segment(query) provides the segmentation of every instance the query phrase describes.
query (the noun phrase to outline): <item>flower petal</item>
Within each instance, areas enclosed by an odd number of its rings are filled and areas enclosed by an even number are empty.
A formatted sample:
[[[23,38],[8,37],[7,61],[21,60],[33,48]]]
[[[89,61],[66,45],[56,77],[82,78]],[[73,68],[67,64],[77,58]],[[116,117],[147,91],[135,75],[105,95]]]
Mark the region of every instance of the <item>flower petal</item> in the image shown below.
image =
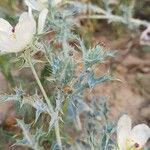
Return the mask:
[[[10,34],[6,32],[2,31],[0,31],[0,44],[8,41],[9,37],[10,37]]]
[[[29,15],[27,12],[25,12],[20,16],[19,20],[18,24],[17,24],[15,29],[16,39],[18,47],[18,51],[20,51],[20,50],[25,48],[27,45],[31,43],[34,35],[36,31],[36,23],[34,19],[30,16]]]
[[[0,19],[0,31],[4,31],[5,32],[10,33],[12,29],[12,27],[9,23],[9,21],[8,23],[5,19],[1,18]]]
[[[32,0],[25,0],[26,5],[31,8],[35,10],[41,11],[42,9],[47,8],[48,4],[47,6],[47,1],[45,0],[46,1],[36,0],[38,1]]]
[[[0,51],[1,55],[3,53],[10,53],[11,51],[14,47],[16,41],[15,40],[12,36],[9,36],[11,35],[5,32],[1,31],[0,32]]]
[[[3,53],[7,53],[18,52],[24,49],[25,49],[26,46],[32,42],[32,39],[36,31],[36,23],[33,17],[31,16],[26,12],[25,12],[20,16],[19,21],[15,28],[15,32],[14,33],[10,32],[9,33],[5,31],[0,31],[0,52]],[[9,23],[2,21],[4,25],[7,24],[8,24],[7,26],[9,27]]]
[[[48,8],[47,10],[46,8],[42,10],[39,15],[38,22],[38,34],[41,34],[43,31],[45,25],[46,19],[48,12]]]
[[[131,131],[129,137],[130,140],[134,142],[133,144],[137,143],[138,145],[139,143],[140,147],[143,147],[146,143],[148,139],[149,137],[150,139],[150,129],[147,125],[143,124],[138,124],[140,125],[136,125]]]
[[[128,137],[131,130],[132,123],[131,118],[127,115],[123,115],[119,120],[117,126],[117,138],[118,142],[119,150],[124,150],[125,148],[125,146],[127,138]]]

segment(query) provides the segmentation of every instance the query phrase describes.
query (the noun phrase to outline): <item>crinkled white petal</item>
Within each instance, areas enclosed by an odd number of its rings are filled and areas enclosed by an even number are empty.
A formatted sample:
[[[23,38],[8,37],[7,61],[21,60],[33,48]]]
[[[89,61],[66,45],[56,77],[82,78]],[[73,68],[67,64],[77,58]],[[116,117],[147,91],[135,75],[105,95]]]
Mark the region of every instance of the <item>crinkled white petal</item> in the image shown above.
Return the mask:
[[[20,17],[19,22],[16,26],[15,30],[16,36],[16,42],[18,46],[17,47],[18,51],[20,51],[20,50],[25,48],[27,45],[31,43],[34,35],[36,31],[36,23],[34,19],[30,16],[29,15],[29,14],[25,12],[26,13],[23,13]]]
[[[19,23],[27,21],[30,22],[28,21],[35,22],[35,20],[34,20],[33,16],[31,16],[27,13],[29,12],[23,12],[20,16],[18,23]]]
[[[0,19],[0,31],[3,31],[8,33],[11,32],[12,28],[13,27],[9,24],[10,23],[5,20],[6,19],[0,18]]]
[[[14,44],[15,46],[16,41],[13,37],[13,36],[8,33],[1,31],[0,32],[0,53],[10,53],[12,49],[13,51],[14,48]]]
[[[131,131],[129,136],[129,140],[130,138],[132,142],[133,140],[133,143],[136,143],[140,145],[140,147],[143,147],[146,143],[148,139],[149,137],[150,139],[150,129],[147,125],[143,124],[138,124],[140,125],[136,125]]]
[[[7,53],[18,52],[25,49],[27,45],[29,45],[32,41],[34,35],[36,31],[36,23],[34,19],[25,12],[20,16],[19,21],[15,28],[15,32],[13,33],[11,30],[9,33],[2,31],[0,31],[0,52],[3,53]]]
[[[36,0],[38,1],[34,0],[25,0],[26,5],[31,8],[35,10],[41,11],[43,9],[48,7],[47,1],[45,0],[46,1]]]
[[[125,146],[127,138],[128,137],[131,130],[132,124],[131,118],[127,115],[123,115],[119,120],[117,126],[117,138],[119,149],[120,150],[124,150],[125,148]]]
[[[41,34],[43,31],[45,25],[46,19],[48,12],[48,8],[47,10],[46,8],[42,10],[39,15],[38,22],[38,34]]]
[[[11,34],[3,31],[0,31],[0,44],[7,42],[10,38],[11,36],[9,35]]]

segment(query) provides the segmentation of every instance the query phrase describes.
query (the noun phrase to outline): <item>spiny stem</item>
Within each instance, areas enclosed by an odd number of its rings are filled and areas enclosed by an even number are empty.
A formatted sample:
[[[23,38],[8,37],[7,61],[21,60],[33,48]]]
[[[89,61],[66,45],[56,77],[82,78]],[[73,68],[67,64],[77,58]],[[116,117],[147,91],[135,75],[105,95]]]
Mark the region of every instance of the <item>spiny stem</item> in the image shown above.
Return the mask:
[[[31,69],[34,76],[41,91],[48,105],[51,112],[52,113],[54,113],[54,110],[52,105],[45,91],[39,78],[37,74],[33,64],[32,63],[30,56],[30,53],[28,56],[28,61]],[[62,150],[62,146],[60,134],[59,125],[59,121],[58,119],[55,123],[54,127],[55,129],[55,131],[57,142],[58,145],[60,150]]]
[[[106,15],[106,14],[102,15],[88,15],[90,16],[84,15],[79,17],[79,19],[99,19],[110,20],[108,19],[112,20],[116,20],[114,21],[119,22],[126,24],[127,23],[125,19],[123,17],[111,14]],[[143,21],[138,19],[132,18],[128,20],[130,21],[130,22],[138,26],[141,25],[143,25],[147,26],[150,24],[146,21]]]
[[[37,84],[38,84],[41,91],[49,107],[51,112],[54,112],[52,105],[44,89],[38,76],[32,63],[31,60],[30,56],[28,56],[28,61],[33,74],[37,82]]]

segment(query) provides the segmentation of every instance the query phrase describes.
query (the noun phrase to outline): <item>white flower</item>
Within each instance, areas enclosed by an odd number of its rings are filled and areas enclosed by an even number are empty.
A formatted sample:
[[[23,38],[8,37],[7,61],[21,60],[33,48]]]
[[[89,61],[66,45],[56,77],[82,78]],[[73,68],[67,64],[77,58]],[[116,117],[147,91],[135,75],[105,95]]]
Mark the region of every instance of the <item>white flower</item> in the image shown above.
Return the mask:
[[[48,7],[48,0],[25,0],[26,5],[30,8],[36,10],[40,11],[43,10],[43,9]]]
[[[49,3],[51,6],[55,6],[60,3],[61,3],[62,0],[49,0],[51,1],[47,0],[25,0],[26,5],[32,9],[39,11],[43,10],[44,8],[48,8]]]
[[[11,26],[7,21],[2,18],[0,18],[0,52],[1,54],[10,53],[15,53],[19,52],[23,50],[29,45],[31,44],[35,33],[36,33],[36,23],[32,15],[26,12],[25,12],[23,13],[22,13],[19,19],[19,20],[18,24],[14,27]],[[45,24],[46,18],[48,11],[47,9],[43,9],[40,13],[39,15],[38,22],[37,33],[42,35]]]
[[[38,34],[41,34],[43,31],[46,19],[48,12],[48,8],[47,10],[48,4],[48,0],[25,0],[26,5],[28,6],[28,10],[29,14],[33,15],[32,14],[32,10],[35,10],[40,11],[38,22],[38,28],[37,30]]]
[[[143,31],[140,38],[140,43],[141,45],[145,45],[150,46],[150,25],[149,25],[146,30]]]
[[[25,12],[20,16],[18,24],[14,27],[11,26],[7,21],[2,18],[0,18],[0,53],[7,53],[18,52],[24,49],[29,44],[30,44],[36,31],[36,25],[35,21],[32,16],[31,16],[26,12]]]
[[[147,141],[150,136],[150,129],[147,125],[143,124],[136,125],[136,126],[132,128],[132,123],[131,119],[128,115],[124,115],[119,119],[117,127],[117,138],[118,142],[119,150],[141,150],[141,148],[145,145]]]

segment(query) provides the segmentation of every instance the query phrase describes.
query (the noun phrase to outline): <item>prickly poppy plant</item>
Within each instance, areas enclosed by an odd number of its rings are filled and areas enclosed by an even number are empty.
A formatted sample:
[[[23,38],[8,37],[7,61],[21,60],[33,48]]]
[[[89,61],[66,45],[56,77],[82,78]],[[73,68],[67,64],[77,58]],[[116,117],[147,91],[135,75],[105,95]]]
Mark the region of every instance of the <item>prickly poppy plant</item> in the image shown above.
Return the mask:
[[[109,71],[104,73],[103,75],[96,75],[95,71],[94,71],[97,64],[104,63],[106,59],[114,57],[115,52],[112,50],[100,45],[89,47],[85,44],[83,39],[75,32],[76,26],[73,16],[77,13],[79,8],[83,8],[82,4],[76,3],[72,1],[67,1],[29,0],[25,0],[28,10],[20,15],[18,23],[14,26],[10,25],[10,23],[2,18],[0,18],[0,55],[16,54],[17,58],[13,58],[18,62],[22,62],[20,68],[29,68],[33,75],[37,85],[32,94],[25,92],[21,85],[15,88],[12,94],[8,95],[9,94],[0,95],[0,99],[6,102],[11,101],[18,104],[20,110],[27,106],[32,107],[31,115],[33,111],[34,119],[31,121],[27,121],[24,115],[21,119],[16,119],[17,125],[22,131],[22,136],[18,138],[16,135],[16,142],[11,146],[18,145],[31,149],[36,150],[52,149],[50,150],[112,150],[141,150],[150,136],[150,128],[144,124],[140,124],[132,128],[131,125],[131,120],[129,116],[125,115],[120,118],[116,130],[115,123],[111,122],[108,117],[108,109],[106,97],[92,97],[91,102],[87,103],[84,96],[84,92],[88,89],[91,89],[97,85],[108,81],[115,80],[115,78],[111,76]],[[72,142],[70,141],[71,137],[65,130],[69,128],[73,130],[82,132],[80,136]],[[43,75],[42,80],[39,76],[39,70],[36,69],[36,66],[41,66]],[[122,21],[121,19],[109,14],[108,16]],[[84,114],[84,120],[80,119],[80,114]],[[46,142],[49,147],[45,148],[43,143]],[[96,7],[90,5],[90,8],[94,10]],[[137,23],[137,20],[131,19],[132,22]],[[44,86],[44,82],[46,82],[48,87]],[[44,74],[45,69],[48,73]],[[105,11],[102,12],[106,15]],[[37,56],[41,53],[40,57]],[[115,137],[115,132],[117,133]]]

